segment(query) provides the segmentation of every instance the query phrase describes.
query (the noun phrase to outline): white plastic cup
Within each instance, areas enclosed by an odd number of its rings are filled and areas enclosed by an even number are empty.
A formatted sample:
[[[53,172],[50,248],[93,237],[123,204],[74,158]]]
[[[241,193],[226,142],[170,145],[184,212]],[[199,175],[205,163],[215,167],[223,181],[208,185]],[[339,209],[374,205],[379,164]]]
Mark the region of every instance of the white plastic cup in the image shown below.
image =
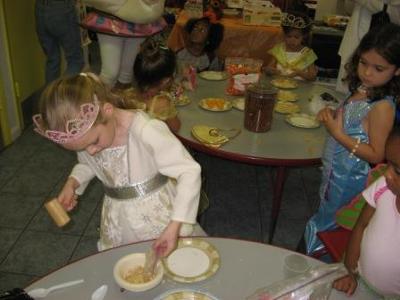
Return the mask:
[[[285,278],[288,278],[296,276],[300,274],[302,274],[309,270],[310,266],[307,261],[307,259],[301,255],[293,254],[289,254],[291,255],[287,255],[284,259],[284,272]]]

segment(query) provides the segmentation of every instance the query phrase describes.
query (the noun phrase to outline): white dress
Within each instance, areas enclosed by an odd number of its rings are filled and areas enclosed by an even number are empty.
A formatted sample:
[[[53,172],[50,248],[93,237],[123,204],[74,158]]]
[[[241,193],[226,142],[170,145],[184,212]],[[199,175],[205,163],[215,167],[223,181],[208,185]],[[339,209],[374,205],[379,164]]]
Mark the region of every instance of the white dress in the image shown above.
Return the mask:
[[[77,191],[78,195],[82,193],[91,179],[96,176],[108,187],[123,187],[143,182],[160,173],[170,178],[167,183],[143,197],[121,200],[105,195],[102,210],[99,251],[129,243],[158,238],[171,219],[184,223],[181,230],[181,235],[190,235],[196,222],[201,180],[200,175],[200,167],[162,121],[151,119],[143,112],[135,111],[129,133],[128,144],[123,146],[106,149],[91,157],[86,151],[78,152],[79,163],[75,166],[70,176],[76,178],[81,185]]]

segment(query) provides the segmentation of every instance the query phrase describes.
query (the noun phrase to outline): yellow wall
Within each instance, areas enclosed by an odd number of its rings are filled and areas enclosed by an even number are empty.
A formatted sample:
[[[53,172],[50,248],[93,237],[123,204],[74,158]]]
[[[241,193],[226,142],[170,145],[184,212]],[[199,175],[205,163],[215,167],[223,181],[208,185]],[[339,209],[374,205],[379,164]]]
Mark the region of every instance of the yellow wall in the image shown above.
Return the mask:
[[[0,133],[5,144],[9,144],[11,141],[10,131],[8,129],[8,117],[6,111],[5,95],[4,88],[4,83],[2,77],[0,73],[0,127],[1,131]]]
[[[37,37],[35,26],[34,6],[35,0],[3,0],[6,28],[7,31],[10,56],[10,61],[13,74],[15,93],[20,102],[24,100],[37,90],[44,85],[44,74],[45,58]]]

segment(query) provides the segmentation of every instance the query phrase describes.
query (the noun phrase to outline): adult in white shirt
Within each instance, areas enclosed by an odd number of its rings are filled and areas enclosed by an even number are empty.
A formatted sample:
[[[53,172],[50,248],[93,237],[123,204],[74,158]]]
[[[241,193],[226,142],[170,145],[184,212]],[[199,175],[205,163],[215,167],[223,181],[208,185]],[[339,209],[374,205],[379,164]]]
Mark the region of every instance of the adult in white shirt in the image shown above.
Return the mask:
[[[387,11],[392,22],[400,25],[400,0],[346,0],[345,2],[348,4],[354,3],[353,11],[349,22],[345,31],[339,51],[339,55],[341,56],[341,61],[336,88],[339,91],[348,93],[348,88],[346,84],[342,82],[343,77],[345,77],[345,66],[348,60],[351,56],[362,38],[367,32],[369,30],[372,14],[382,11],[384,3],[388,3],[388,7]]]

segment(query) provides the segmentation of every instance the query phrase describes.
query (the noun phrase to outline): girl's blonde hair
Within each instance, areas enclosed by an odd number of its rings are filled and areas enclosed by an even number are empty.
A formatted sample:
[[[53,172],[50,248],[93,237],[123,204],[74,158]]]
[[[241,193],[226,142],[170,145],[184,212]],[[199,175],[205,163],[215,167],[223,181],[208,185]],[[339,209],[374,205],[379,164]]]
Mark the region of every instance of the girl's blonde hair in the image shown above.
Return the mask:
[[[64,131],[67,122],[77,117],[79,114],[82,104],[94,102],[96,97],[100,108],[106,102],[110,103],[119,108],[127,108],[123,100],[114,95],[106,84],[102,83],[100,79],[93,73],[79,73],[81,74],[58,79],[49,84],[42,93],[39,104],[39,113],[41,114],[43,122],[42,126],[44,130],[51,130]],[[105,121],[100,110],[96,123],[101,123]]]

